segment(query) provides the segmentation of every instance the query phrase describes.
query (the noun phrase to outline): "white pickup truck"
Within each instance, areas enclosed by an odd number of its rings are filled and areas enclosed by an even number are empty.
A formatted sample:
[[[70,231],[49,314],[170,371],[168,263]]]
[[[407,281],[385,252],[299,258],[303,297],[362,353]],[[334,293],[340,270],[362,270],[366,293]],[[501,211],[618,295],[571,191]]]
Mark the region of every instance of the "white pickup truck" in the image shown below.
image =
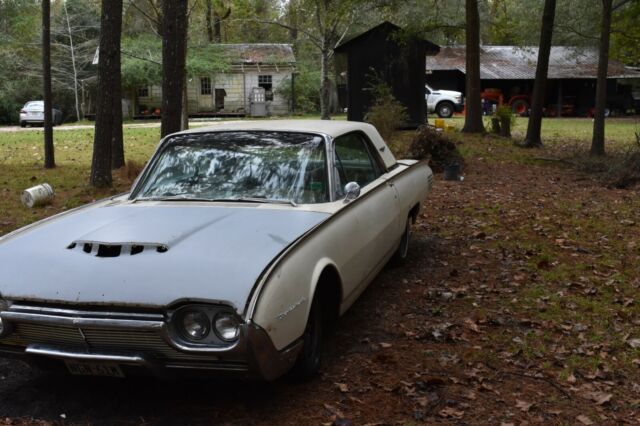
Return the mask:
[[[464,100],[461,92],[445,90],[440,90],[434,89],[428,85],[425,85],[425,98],[427,105],[427,109],[429,113],[436,112],[440,118],[449,118],[453,115],[454,111],[461,112],[464,108]]]

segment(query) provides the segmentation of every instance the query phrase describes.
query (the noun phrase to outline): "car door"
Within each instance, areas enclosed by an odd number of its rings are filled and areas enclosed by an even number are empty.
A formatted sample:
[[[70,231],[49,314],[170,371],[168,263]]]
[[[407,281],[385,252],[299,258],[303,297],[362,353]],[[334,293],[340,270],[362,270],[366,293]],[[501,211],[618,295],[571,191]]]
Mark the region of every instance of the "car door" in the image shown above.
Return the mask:
[[[344,186],[350,182],[357,182],[361,189],[360,196],[344,207],[347,211],[341,215],[348,223],[349,233],[347,243],[350,249],[343,251],[348,255],[340,261],[343,263],[341,270],[346,298],[357,295],[384,265],[394,248],[400,233],[398,222],[399,203],[396,192],[385,178],[381,162],[371,144],[363,134],[356,132],[336,138],[333,145],[334,180],[335,199],[344,199]]]

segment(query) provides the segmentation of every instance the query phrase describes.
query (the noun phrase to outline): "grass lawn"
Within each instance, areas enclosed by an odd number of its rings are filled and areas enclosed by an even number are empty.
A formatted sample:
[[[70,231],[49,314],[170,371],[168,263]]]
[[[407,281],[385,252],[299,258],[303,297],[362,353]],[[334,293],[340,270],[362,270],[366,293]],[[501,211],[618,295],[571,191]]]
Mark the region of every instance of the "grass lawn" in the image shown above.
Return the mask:
[[[586,118],[555,118],[553,119],[543,119],[542,132],[543,143],[550,146],[563,145],[575,145],[589,149],[593,128],[593,120]],[[640,132],[640,117],[630,117],[628,118],[607,118],[605,137],[609,148],[622,148],[635,141],[635,132]],[[527,130],[528,118],[524,117],[517,117],[512,132],[515,140],[524,139]],[[444,120],[449,124],[453,124],[458,130],[462,129],[464,122],[464,118],[459,116]],[[489,118],[485,117],[485,128],[490,129],[490,123]],[[432,125],[435,117],[428,117]]]

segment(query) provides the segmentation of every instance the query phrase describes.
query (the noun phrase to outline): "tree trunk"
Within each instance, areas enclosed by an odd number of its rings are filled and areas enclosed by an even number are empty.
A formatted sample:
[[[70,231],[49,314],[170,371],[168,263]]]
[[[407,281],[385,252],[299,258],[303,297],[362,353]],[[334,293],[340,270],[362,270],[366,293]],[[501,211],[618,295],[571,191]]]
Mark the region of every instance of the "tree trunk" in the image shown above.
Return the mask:
[[[478,0],[466,0],[466,110],[465,123],[462,131],[468,133],[481,133],[485,132],[482,115],[480,80],[480,22],[478,8]]]
[[[102,1],[101,10],[101,24],[99,48],[99,53],[97,95],[95,131],[91,175],[91,185],[98,187],[110,186],[112,182],[111,168],[112,164],[112,152],[116,138],[120,138],[120,146],[122,142],[122,116],[120,78],[120,41],[122,25],[122,0]]]
[[[189,122],[188,101],[187,78],[186,72],[185,71],[183,81],[183,89],[181,103],[182,103],[181,124],[181,130],[187,130],[189,127]]]
[[[526,147],[540,147],[543,145],[541,139],[541,132],[542,118],[546,89],[549,61],[552,39],[556,5],[556,0],[545,0],[537,64],[532,103],[525,141],[523,145]]]
[[[603,156],[605,153],[605,113],[607,97],[607,76],[609,57],[609,44],[611,28],[612,6],[613,0],[602,0],[602,11],[601,30],[599,50],[599,56],[596,91],[595,111],[592,142],[590,154],[594,156]]]
[[[216,43],[221,43],[222,41],[221,28],[222,17],[216,12],[214,12],[214,27],[213,38]]]
[[[214,0],[205,0],[206,6],[206,11],[205,15],[207,32],[208,40],[211,44],[214,40],[214,33],[213,29],[212,20],[213,11],[212,2]]]
[[[329,50],[323,47],[321,54],[321,119],[326,120],[330,120],[331,87],[329,77]]]
[[[50,33],[50,0],[42,0],[42,54],[43,76],[44,124],[44,168],[55,168],[55,160],[53,140],[52,105],[51,70],[51,56]]]
[[[182,118],[182,99],[183,93],[186,57],[187,9],[187,0],[163,0],[163,46],[162,57],[163,81],[161,133],[162,137],[175,132],[180,131]]]

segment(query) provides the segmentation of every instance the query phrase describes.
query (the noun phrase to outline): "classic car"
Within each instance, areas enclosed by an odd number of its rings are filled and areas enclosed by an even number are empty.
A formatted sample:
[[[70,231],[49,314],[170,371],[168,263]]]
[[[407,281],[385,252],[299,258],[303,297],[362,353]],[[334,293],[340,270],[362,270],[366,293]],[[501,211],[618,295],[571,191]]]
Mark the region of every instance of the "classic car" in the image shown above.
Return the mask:
[[[432,184],[433,174],[424,161],[396,160],[373,125],[342,121],[284,121],[232,122],[170,135],[163,139],[129,192],[47,218],[0,238],[0,356],[15,356],[40,366],[61,369],[74,374],[122,376],[151,373],[158,376],[210,372],[273,380],[291,370],[300,377],[310,377],[319,370],[325,327],[346,311],[389,260],[400,261],[407,256],[411,227]]]

